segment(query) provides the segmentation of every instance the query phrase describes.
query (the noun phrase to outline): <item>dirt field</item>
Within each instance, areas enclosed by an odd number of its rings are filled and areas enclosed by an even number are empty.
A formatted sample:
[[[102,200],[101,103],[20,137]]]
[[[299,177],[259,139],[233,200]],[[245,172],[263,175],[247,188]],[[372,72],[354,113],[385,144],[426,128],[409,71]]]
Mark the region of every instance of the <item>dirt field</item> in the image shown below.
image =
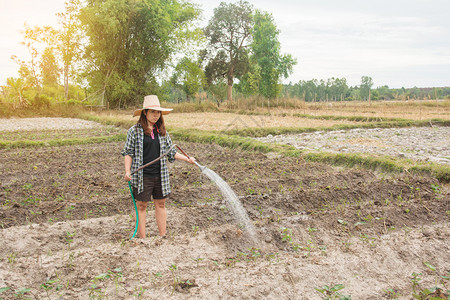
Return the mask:
[[[449,189],[434,179],[424,176],[382,174],[362,169],[346,169],[268,154],[253,153],[211,145],[179,143],[185,150],[224,178],[238,195],[258,231],[259,243],[251,243],[234,219],[219,191],[196,167],[178,161],[170,165],[173,192],[168,203],[168,239],[159,239],[151,208],[147,222],[149,239],[129,241],[134,229],[132,204],[127,183],[122,180],[123,160],[119,153],[124,143],[100,144],[31,149],[0,150],[1,207],[0,212],[0,298],[63,299],[320,299],[327,297],[316,289],[327,285],[331,291],[327,296],[346,295],[354,299],[413,299],[412,294],[437,286],[443,288],[443,278],[450,270]]]

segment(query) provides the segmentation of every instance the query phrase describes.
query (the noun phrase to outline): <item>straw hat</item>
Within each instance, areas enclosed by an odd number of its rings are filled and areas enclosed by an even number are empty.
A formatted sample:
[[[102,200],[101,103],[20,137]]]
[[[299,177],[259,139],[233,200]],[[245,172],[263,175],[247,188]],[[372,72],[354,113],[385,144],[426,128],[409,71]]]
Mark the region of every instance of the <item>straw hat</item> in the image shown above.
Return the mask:
[[[143,107],[144,108],[135,110],[133,116],[138,116],[140,115],[142,110],[149,109],[159,111],[161,111],[162,115],[165,115],[170,113],[173,109],[166,108],[162,108],[159,101],[158,97],[155,95],[148,95],[144,97],[144,100]]]

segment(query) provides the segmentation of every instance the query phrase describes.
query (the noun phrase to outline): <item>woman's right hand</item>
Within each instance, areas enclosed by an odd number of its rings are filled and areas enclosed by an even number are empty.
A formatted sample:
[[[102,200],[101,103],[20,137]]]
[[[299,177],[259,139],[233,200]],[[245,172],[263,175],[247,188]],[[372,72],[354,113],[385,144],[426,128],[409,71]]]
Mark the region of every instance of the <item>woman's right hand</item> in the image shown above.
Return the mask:
[[[130,173],[126,173],[124,177],[125,181],[128,181],[126,182],[131,181],[131,174]]]

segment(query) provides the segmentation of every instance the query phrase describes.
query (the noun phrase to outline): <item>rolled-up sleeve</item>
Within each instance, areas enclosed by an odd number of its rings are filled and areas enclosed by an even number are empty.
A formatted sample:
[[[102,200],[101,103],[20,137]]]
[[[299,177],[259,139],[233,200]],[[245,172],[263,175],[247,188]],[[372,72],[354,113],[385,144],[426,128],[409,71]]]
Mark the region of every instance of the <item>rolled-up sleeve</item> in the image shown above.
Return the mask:
[[[175,148],[174,148],[168,153],[167,157],[169,162],[173,163],[175,160],[175,155],[177,152]],[[173,144],[171,139],[169,133],[166,133],[167,148],[169,149]]]
[[[121,152],[122,156],[124,156],[128,155],[132,157],[134,156],[135,152],[135,137],[136,139],[135,133],[134,126],[128,130],[127,137],[123,150]]]

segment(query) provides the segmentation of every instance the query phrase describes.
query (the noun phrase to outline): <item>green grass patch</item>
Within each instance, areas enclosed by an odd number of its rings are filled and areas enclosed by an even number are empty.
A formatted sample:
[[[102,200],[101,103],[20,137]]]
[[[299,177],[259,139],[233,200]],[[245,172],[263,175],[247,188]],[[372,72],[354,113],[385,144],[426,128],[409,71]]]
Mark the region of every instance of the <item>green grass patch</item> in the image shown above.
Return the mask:
[[[450,182],[450,166],[441,164],[429,163],[431,164],[420,164],[409,167],[409,171],[416,173],[430,174],[439,180],[443,182]]]
[[[344,153],[346,154],[339,153],[338,154],[325,152],[313,153],[309,152],[304,155],[305,160],[311,161],[324,162],[330,164],[337,165],[341,165],[349,167],[353,167],[357,166],[375,170],[381,170],[387,172],[402,172],[407,169],[406,164],[398,161],[390,157],[386,156],[381,157],[371,156],[354,153]]]

